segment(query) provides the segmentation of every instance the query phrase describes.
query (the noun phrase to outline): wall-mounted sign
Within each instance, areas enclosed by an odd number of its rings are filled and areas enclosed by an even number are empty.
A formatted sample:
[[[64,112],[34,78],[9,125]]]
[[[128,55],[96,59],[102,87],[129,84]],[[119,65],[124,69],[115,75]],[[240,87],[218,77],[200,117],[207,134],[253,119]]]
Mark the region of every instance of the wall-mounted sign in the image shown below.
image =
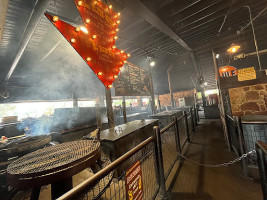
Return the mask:
[[[249,67],[251,68],[246,68],[238,70],[238,81],[243,81],[256,79],[256,72],[254,68],[255,67]]]
[[[143,198],[143,188],[142,177],[142,173],[141,168],[140,161],[137,161],[133,166],[128,169],[125,176],[126,184],[126,192],[127,200],[142,200]]]
[[[133,64],[128,62],[128,63],[124,65],[120,75],[118,79],[114,82],[115,94],[117,96],[150,96],[151,94],[151,86],[149,76],[147,72],[143,69]]]
[[[118,31],[119,18],[120,14],[113,11],[111,5],[108,6],[100,1],[92,0],[74,0],[76,6],[80,14],[83,21],[83,25],[73,26],[59,19],[57,16],[45,13],[46,16],[61,33],[70,44],[90,67],[104,85],[108,88],[110,88],[113,82],[118,76],[120,69],[126,61],[128,56],[124,51],[117,49],[115,45],[115,41],[118,37],[116,36]]]
[[[221,77],[227,77],[236,76],[237,74],[237,69],[235,67],[231,66],[226,66],[219,68],[219,72]]]

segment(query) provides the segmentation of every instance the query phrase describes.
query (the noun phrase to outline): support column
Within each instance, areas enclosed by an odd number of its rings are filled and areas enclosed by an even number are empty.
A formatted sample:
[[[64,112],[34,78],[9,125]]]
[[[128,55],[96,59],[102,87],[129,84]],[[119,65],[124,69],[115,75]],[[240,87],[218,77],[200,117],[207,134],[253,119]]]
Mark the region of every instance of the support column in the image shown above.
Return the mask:
[[[78,108],[78,100],[76,95],[74,93],[73,95],[73,108]]]
[[[109,128],[114,128],[115,126],[113,111],[112,103],[111,90],[112,89],[107,89],[106,87],[105,91],[106,99],[107,112],[108,122]]]
[[[125,96],[123,96],[122,109],[123,107],[123,115],[124,123],[127,123],[126,111],[126,107]]]
[[[152,78],[152,74],[150,66],[148,67],[149,77],[151,88],[151,105],[152,115],[155,114],[155,105],[154,92],[154,88]]]

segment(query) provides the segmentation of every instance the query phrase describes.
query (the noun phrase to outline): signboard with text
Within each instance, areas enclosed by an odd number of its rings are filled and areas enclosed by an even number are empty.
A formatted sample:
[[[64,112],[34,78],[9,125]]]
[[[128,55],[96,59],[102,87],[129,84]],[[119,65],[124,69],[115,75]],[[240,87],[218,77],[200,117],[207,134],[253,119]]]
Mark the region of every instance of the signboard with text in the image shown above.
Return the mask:
[[[151,87],[149,75],[144,69],[140,68],[140,67],[128,62],[128,63],[124,65],[120,75],[118,79],[114,82],[115,94],[117,96],[150,96],[151,94]]]
[[[116,49],[115,42],[117,38],[118,26],[120,22],[119,18],[120,14],[113,11],[111,5],[107,5],[100,1],[92,0],[73,0],[78,10],[83,21],[83,26],[78,25],[74,26],[63,21],[57,16],[47,12],[46,11],[45,15],[65,38],[97,76],[102,83],[108,88],[111,88],[113,81],[117,78],[121,68],[126,61],[129,55],[122,50]]]
[[[256,72],[254,68],[255,67],[249,67],[251,68],[246,68],[238,70],[238,81],[243,81],[256,79]]]
[[[125,176],[126,186],[126,192],[127,200],[142,200],[143,198],[143,188],[142,177],[142,173],[141,168],[140,161],[137,161],[133,166],[128,169]]]

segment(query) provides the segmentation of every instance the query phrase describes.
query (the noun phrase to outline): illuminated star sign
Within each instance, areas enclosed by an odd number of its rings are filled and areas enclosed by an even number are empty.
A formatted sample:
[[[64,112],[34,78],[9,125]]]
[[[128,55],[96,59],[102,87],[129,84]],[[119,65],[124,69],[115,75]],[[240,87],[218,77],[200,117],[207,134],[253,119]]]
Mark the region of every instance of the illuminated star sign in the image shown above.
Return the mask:
[[[107,88],[111,88],[113,81],[117,78],[120,71],[130,54],[127,54],[122,50],[117,49],[115,45],[115,40],[119,38],[117,36],[120,13],[115,13],[112,9],[111,5],[107,6],[99,0],[74,0],[74,1],[84,23],[84,26],[75,27],[61,20],[56,16],[45,13],[46,17],[50,20],[88,65]]]

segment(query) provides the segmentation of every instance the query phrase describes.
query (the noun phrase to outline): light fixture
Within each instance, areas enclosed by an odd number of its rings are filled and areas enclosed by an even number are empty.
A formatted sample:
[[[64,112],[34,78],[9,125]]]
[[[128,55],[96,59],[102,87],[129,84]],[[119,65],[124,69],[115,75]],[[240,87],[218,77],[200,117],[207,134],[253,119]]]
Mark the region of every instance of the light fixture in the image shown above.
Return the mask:
[[[156,62],[155,64],[155,61],[151,61],[150,64],[151,67],[155,66]]]
[[[118,32],[120,30],[117,28],[116,27],[115,32]]]
[[[118,75],[116,75],[112,76],[116,79],[118,78]]]
[[[120,70],[123,68],[121,67],[117,68]]]
[[[116,47],[117,46],[112,46],[112,49],[115,49]]]
[[[114,40],[117,40],[118,38],[118,36],[116,36],[115,35]]]
[[[217,60],[220,56],[219,54],[216,54],[216,55]]]
[[[72,38],[71,38],[70,42],[73,43],[77,42],[76,41],[76,39]]]
[[[93,34],[92,39],[96,39],[96,37],[98,36],[94,35]]]
[[[77,32],[79,32],[81,29],[78,27],[76,27],[75,30]]]
[[[59,18],[57,17],[59,16],[53,16],[53,21],[56,22],[57,22]]]
[[[119,20],[115,23],[119,24],[120,22],[120,20]]]
[[[116,14],[119,16],[120,16],[120,13]]]
[[[124,53],[124,50],[121,50],[120,53]]]
[[[86,19],[85,22],[86,23],[90,23],[90,19]]]
[[[209,84],[206,82],[204,82],[204,85],[207,86]]]
[[[83,26],[80,27],[80,28],[83,32],[87,34],[88,32],[88,30]]]
[[[78,1],[77,5],[80,6],[82,6],[83,2],[82,1]]]
[[[127,57],[130,57],[131,55],[132,54],[127,54]]]
[[[90,62],[88,61],[91,61],[91,59],[92,58],[88,57],[87,56],[86,61]]]
[[[123,60],[123,63],[127,63],[126,59],[124,62]]]
[[[112,9],[112,5],[108,5],[110,6],[107,8]]]
[[[97,75],[100,76],[104,74],[102,72],[98,72]]]
[[[108,85],[108,88],[112,88],[112,85]]]
[[[230,53],[234,53],[238,51],[241,47],[238,45],[232,44],[230,48],[226,50]]]

